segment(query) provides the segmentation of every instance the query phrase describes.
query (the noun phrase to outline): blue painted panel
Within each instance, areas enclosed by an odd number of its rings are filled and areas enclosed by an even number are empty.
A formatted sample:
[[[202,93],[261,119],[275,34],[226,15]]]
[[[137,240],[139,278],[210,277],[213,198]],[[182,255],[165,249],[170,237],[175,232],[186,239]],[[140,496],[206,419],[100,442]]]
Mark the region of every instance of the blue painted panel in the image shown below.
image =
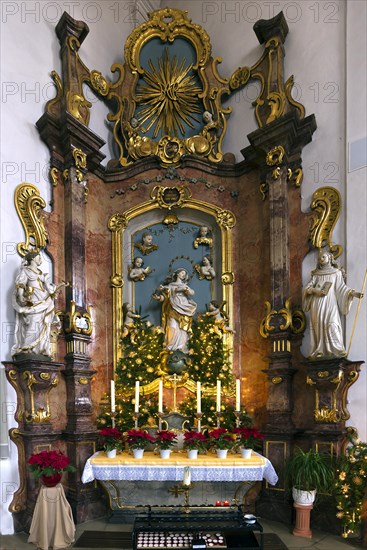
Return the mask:
[[[190,278],[188,284],[196,292],[192,299],[198,304],[197,312],[204,312],[211,299],[221,299],[221,275],[219,266],[221,265],[221,248],[219,243],[211,249],[206,245],[200,245],[195,250],[193,243],[199,232],[199,225],[188,222],[181,222],[176,225],[167,226],[161,223],[157,223],[137,232],[132,236],[133,252],[135,258],[139,256],[144,259],[144,267],[149,266],[154,272],[143,281],[127,283],[133,285],[133,292],[135,309],[137,312],[141,308],[142,315],[149,315],[149,320],[156,325],[160,325],[161,319],[161,304],[150,297],[159,285],[164,284],[168,274],[181,267],[187,270]],[[200,280],[194,266],[198,263],[201,264],[203,257],[208,254],[214,257],[214,267],[217,275],[212,281]],[[142,242],[142,234],[149,231],[153,236],[153,243],[158,245],[158,249],[146,255],[142,254],[135,245]]]

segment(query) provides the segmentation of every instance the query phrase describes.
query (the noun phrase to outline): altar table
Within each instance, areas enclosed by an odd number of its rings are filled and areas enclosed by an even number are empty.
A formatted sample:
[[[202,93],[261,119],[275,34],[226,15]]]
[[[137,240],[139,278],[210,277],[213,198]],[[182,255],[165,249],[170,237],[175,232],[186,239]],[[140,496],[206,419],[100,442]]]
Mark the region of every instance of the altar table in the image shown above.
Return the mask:
[[[180,451],[171,453],[170,459],[162,459],[152,452],[145,452],[142,459],[135,459],[125,451],[112,458],[107,458],[105,452],[99,451],[87,460],[82,477],[82,483],[88,483],[95,479],[107,481],[116,480],[145,481],[183,481],[184,466],[190,466],[191,482],[204,481],[259,481],[266,479],[272,486],[277,483],[278,477],[270,461],[254,451],[249,459],[243,459],[241,455],[229,454],[226,459],[218,459],[215,454],[200,455],[194,460],[188,459],[186,453]]]

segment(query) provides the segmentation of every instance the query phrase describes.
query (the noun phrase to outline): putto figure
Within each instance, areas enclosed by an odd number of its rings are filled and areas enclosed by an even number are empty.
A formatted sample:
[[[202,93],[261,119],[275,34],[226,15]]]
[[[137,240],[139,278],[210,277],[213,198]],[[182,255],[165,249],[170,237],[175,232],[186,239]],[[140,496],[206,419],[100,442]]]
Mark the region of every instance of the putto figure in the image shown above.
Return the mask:
[[[187,271],[183,268],[179,268],[173,274],[171,278],[166,285],[161,285],[152,296],[152,298],[162,303],[162,325],[165,335],[165,341],[167,350],[179,350],[185,353],[189,352],[187,345],[191,332],[192,320],[197,308],[197,304],[191,299],[195,292],[187,285],[188,275]]]
[[[136,282],[139,281],[143,281],[149,274],[153,272],[153,271],[148,265],[145,269],[144,266],[144,262],[142,258],[137,256],[134,260],[132,265],[128,267],[129,277],[130,279]]]
[[[199,232],[199,236],[195,239],[193,244],[194,248],[198,248],[199,245],[205,245],[211,247],[212,247],[213,241],[213,240],[210,235],[210,231],[208,227],[209,226],[204,225],[200,227]]]
[[[210,256],[209,255],[205,255],[202,260],[202,264],[196,264],[195,266],[195,270],[197,271],[199,279],[201,280],[205,279],[207,280],[213,280],[216,274],[214,269],[212,265],[212,260]]]
[[[343,270],[336,264],[332,253],[320,251],[317,268],[311,272],[311,279],[305,287],[303,297],[303,309],[310,312],[310,325],[311,347],[308,359],[317,359],[327,357],[341,357],[346,356],[341,319],[341,315],[347,315],[349,311],[354,297],[361,298],[362,294],[348,287],[345,283]]]
[[[143,255],[147,255],[155,251],[159,248],[157,244],[153,243],[153,235],[150,233],[146,232],[144,233],[143,233],[141,242],[136,243],[135,246]]]
[[[15,333],[14,344],[11,352],[12,356],[23,354],[29,354],[45,356],[51,359],[50,337],[52,328],[61,329],[61,323],[55,312],[55,297],[60,288],[69,284],[62,281],[59,285],[52,284],[47,274],[43,274],[39,267],[43,261],[39,252],[32,251],[27,253],[15,280],[15,286],[13,296],[13,304],[16,314]]]

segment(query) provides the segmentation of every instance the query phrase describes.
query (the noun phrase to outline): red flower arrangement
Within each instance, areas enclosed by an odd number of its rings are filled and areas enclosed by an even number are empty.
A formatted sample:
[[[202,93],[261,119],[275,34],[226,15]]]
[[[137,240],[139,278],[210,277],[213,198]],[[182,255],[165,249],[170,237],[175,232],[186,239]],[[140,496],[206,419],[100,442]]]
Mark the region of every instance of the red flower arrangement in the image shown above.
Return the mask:
[[[111,428],[107,427],[99,430],[100,442],[101,446],[106,452],[115,449],[122,449],[122,433],[116,428]]]
[[[259,432],[256,428],[242,427],[244,428],[235,428],[234,432],[237,436],[237,446],[249,449],[260,449],[262,445],[261,441],[264,439],[264,435]]]
[[[157,445],[159,449],[164,450],[170,449],[174,444],[176,439],[177,439],[177,435],[175,432],[167,430],[160,430],[162,431],[157,431],[156,436],[155,442]]]
[[[211,447],[218,449],[230,449],[234,447],[235,443],[235,435],[230,431],[224,428],[217,428],[208,432],[209,443]]]
[[[31,455],[28,461],[32,477],[39,478],[42,476],[52,476],[63,471],[67,471],[71,472],[76,470],[72,465],[71,467],[69,458],[60,451],[50,450],[52,451],[43,451],[39,453]]]
[[[150,442],[155,442],[155,438],[149,435],[147,431],[139,429],[132,429],[127,432],[126,442],[128,446],[132,449],[145,449]]]
[[[206,449],[207,437],[203,433],[194,431],[188,431],[184,433],[184,440],[183,445],[185,449],[192,450],[205,451]]]

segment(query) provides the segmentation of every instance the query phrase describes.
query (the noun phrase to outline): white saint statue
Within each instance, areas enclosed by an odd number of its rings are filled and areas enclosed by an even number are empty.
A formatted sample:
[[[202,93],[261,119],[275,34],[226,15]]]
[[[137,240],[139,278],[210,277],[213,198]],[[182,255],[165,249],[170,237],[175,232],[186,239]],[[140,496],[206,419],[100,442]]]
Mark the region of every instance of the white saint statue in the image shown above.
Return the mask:
[[[344,344],[341,316],[348,314],[354,297],[361,298],[362,294],[350,288],[345,284],[343,271],[335,262],[332,253],[320,251],[317,268],[311,274],[311,279],[304,289],[303,298],[303,309],[310,312],[310,325],[311,347],[309,359],[314,359],[328,357],[341,357],[346,356],[346,350]]]
[[[60,320],[55,311],[55,297],[59,289],[63,286],[68,286],[64,281],[58,285],[53,284],[49,279],[48,274],[44,274],[39,268],[42,262],[42,258],[38,252],[28,252],[15,279],[15,287],[13,295],[13,306],[16,312],[14,344],[11,352],[12,356],[19,354],[33,354],[51,357],[50,339],[52,327],[61,328]]]
[[[197,304],[190,298],[194,295],[194,290],[187,285],[188,275],[187,271],[183,268],[179,268],[172,274],[172,280],[165,285],[161,285],[152,296],[156,300],[162,302],[162,325],[165,335],[165,341],[167,350],[179,350],[185,353],[189,352],[187,345],[191,332],[192,320],[197,308]]]

